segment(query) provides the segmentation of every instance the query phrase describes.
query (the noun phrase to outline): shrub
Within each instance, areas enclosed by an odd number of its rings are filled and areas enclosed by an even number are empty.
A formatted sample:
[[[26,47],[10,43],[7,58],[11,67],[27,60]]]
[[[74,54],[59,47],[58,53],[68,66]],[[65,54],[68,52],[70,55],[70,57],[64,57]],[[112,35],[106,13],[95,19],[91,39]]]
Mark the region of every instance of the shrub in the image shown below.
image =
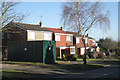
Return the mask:
[[[76,54],[72,54],[73,58],[78,58],[78,55]]]
[[[105,58],[106,57],[105,53],[98,53],[98,58]]]
[[[89,55],[86,55],[86,59],[89,59],[90,58]],[[81,57],[84,58],[84,55]]]
[[[63,60],[59,57],[57,57],[57,60]]]
[[[68,55],[66,58],[67,61],[76,61],[78,56],[77,54],[70,54],[72,55]]]

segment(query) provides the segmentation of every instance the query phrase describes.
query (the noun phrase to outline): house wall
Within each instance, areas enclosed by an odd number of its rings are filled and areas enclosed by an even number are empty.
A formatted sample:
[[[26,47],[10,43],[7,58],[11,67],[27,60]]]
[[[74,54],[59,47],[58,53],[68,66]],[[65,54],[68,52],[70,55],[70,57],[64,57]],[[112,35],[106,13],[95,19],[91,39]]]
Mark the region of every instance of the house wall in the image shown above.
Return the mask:
[[[18,31],[21,33],[11,33],[3,32],[4,34],[4,38],[2,40],[2,46],[7,46],[8,41],[27,41],[27,32],[23,30]],[[8,38],[8,33],[10,36],[10,38]]]
[[[78,54],[83,55],[85,51],[85,49],[84,49],[84,44],[81,37],[74,37],[74,40],[75,42],[74,42],[74,45],[76,45],[77,48],[77,52]],[[86,43],[86,46],[88,48],[92,46],[96,46],[96,40],[95,39],[89,39],[89,38],[87,38],[87,43]],[[77,38],[79,38],[79,43],[77,43]],[[93,40],[95,41],[95,44],[94,45],[92,43]],[[79,48],[80,48],[80,49]],[[80,51],[79,51],[80,50]]]
[[[76,39],[76,46],[79,47],[84,47],[84,45],[82,39],[83,38],[79,38],[79,43],[77,43],[77,36]]]
[[[56,45],[57,47],[60,46],[68,46],[73,45],[73,36],[71,36],[71,41],[66,41],[66,37],[68,36],[65,35],[60,35],[60,41],[56,41]]]
[[[96,40],[94,39],[89,39],[87,37],[87,40],[86,47],[95,46],[96,46]],[[76,42],[73,43],[76,43],[77,48],[78,47],[84,47],[84,42],[83,44],[82,38],[79,38],[79,43],[77,43],[77,36],[75,39]],[[95,42],[95,44],[93,46],[92,41],[94,40]]]
[[[93,39],[89,39],[89,43],[88,46],[92,46],[96,46],[96,40]],[[95,41],[95,44],[94,45],[92,44],[93,40]]]

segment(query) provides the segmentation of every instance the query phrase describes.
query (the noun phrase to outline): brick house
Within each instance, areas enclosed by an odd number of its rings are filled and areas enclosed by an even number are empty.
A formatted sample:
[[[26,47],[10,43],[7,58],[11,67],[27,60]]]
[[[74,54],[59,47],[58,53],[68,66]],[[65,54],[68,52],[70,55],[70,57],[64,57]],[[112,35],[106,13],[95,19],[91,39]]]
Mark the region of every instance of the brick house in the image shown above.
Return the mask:
[[[76,53],[80,56],[84,54],[85,53],[85,49],[84,44],[82,40],[82,36],[80,35],[76,32],[68,32],[73,34],[73,45],[76,46]],[[88,33],[85,37],[86,48],[89,52],[98,51],[99,51],[96,41],[94,38],[88,36]]]
[[[44,29],[42,25],[35,25],[20,23],[11,22],[5,26],[4,29],[7,29],[7,31],[3,31],[2,34],[2,50],[3,56],[7,56],[6,52],[7,48],[7,42],[10,41],[32,41],[47,40],[52,40],[53,38],[52,34],[53,32],[45,28]],[[16,33],[12,33],[15,31],[16,31]],[[20,33],[17,33],[18,32]]]
[[[62,58],[64,53],[65,56],[71,54],[75,54],[75,46],[73,46],[73,34],[71,34],[67,32],[62,30],[62,26],[61,29],[56,28],[52,28],[44,27],[43,26],[41,22],[40,25],[38,25],[27,24],[21,23],[11,22],[4,27],[5,28],[7,29],[7,32],[2,32],[2,45],[3,53],[4,55],[6,48],[7,50],[7,42],[10,41],[32,41],[47,40],[51,40],[56,41],[56,47],[57,57],[58,57]],[[9,31],[14,31],[12,32],[16,31],[17,32],[16,33],[12,33]],[[10,28],[10,29],[7,28],[11,27]],[[18,34],[17,31],[19,32]]]
[[[56,53],[57,57],[63,58],[63,57],[71,54],[75,54],[75,46],[73,46],[73,34],[69,33],[65,31],[63,31],[63,27],[59,28],[61,29],[56,28],[52,28],[44,27],[47,29],[53,32],[54,39],[52,39],[56,41],[56,49],[57,53],[56,51],[57,55]]]
[[[56,53],[57,57],[63,58],[63,57],[71,54],[75,54],[77,52],[78,55],[83,55],[85,51],[84,44],[83,46],[82,38],[78,33],[72,32],[68,32],[63,30],[63,27],[59,28],[61,29],[55,28],[53,28],[43,27],[42,22],[40,22],[40,25],[27,24],[21,23],[11,22],[4,27],[4,28],[8,28],[7,32],[2,32],[2,44],[3,54],[7,52],[5,52],[7,48],[7,42],[10,41],[34,41],[47,40],[51,40],[56,41]],[[96,40],[88,36],[87,35],[85,40],[86,42],[87,49],[96,50]],[[11,33],[11,31],[17,31],[21,33]],[[76,48],[77,46],[77,50],[76,52]],[[9,28],[10,26],[10,30]]]

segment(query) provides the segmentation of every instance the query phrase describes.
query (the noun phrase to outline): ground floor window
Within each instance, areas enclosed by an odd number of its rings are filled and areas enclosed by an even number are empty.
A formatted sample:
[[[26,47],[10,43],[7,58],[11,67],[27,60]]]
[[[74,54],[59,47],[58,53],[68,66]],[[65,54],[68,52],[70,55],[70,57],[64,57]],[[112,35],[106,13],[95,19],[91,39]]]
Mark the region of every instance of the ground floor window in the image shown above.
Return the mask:
[[[71,48],[71,54],[75,54],[75,48]]]

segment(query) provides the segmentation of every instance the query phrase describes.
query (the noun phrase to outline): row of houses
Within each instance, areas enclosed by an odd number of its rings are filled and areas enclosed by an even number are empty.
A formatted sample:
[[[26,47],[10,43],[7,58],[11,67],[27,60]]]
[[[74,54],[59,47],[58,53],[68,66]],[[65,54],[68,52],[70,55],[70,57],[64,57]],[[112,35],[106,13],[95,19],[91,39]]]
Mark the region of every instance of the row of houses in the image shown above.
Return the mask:
[[[56,28],[43,27],[43,25],[41,21],[39,25],[35,25],[22,23],[11,22],[5,26],[4,29],[7,29],[7,31],[3,31],[2,34],[2,44],[3,54],[7,48],[8,44],[7,46],[8,41],[39,41],[43,40],[56,41],[56,56],[60,58],[63,58],[63,55],[68,56],[66,55],[74,54],[78,54],[79,56],[84,54],[85,50],[85,48],[83,44],[81,35],[80,35],[76,32],[72,32],[64,31],[63,28],[64,27]],[[95,39],[88,36],[88,33],[85,37],[85,42],[87,49],[87,50],[94,51],[99,51],[98,47],[97,46],[96,40]],[[14,32],[16,33],[13,33]]]

